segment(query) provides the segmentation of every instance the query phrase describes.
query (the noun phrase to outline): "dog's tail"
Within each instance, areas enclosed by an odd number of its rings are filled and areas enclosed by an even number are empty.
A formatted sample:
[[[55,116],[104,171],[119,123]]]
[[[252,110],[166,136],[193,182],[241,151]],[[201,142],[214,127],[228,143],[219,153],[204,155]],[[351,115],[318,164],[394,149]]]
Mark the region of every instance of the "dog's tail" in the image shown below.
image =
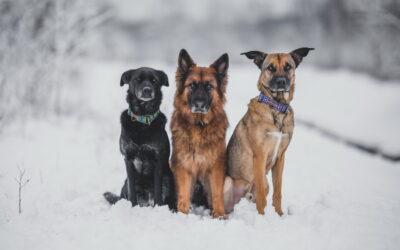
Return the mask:
[[[105,192],[103,195],[106,200],[112,205],[119,201],[121,198],[121,197],[114,194],[110,192]]]

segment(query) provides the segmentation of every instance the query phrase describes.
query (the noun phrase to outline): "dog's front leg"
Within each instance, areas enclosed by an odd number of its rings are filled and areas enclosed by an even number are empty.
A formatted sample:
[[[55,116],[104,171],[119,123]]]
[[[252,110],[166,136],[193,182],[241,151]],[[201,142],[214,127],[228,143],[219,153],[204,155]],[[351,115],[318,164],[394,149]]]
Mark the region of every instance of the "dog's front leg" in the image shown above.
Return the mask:
[[[235,190],[234,181],[230,176],[226,176],[224,182],[223,196],[224,198],[224,209],[226,213],[231,213],[235,204]]]
[[[174,168],[174,172],[177,190],[178,192],[178,205],[177,207],[178,211],[183,213],[188,214],[189,212],[191,193],[193,178],[191,174],[185,169],[182,167],[178,167],[178,166]]]
[[[209,181],[211,188],[212,205],[213,211],[212,213],[214,218],[225,217],[224,202],[223,196],[224,180],[225,176],[224,175],[224,169],[219,166],[216,166],[211,169],[209,177],[210,179]]]
[[[281,207],[281,202],[282,194],[281,196],[282,182],[282,177],[285,158],[284,152],[277,160],[277,161],[276,165],[272,168],[272,173],[273,189],[273,205],[275,208],[276,213],[278,213],[281,217],[283,214]]]
[[[137,173],[135,169],[131,160],[125,158],[125,162],[127,174],[127,179],[128,197],[127,197],[130,202],[131,202],[132,206],[138,205],[137,204],[137,194],[136,189]]]
[[[158,166],[155,166],[154,179],[154,201],[155,205],[163,205],[162,196],[162,167],[160,162],[159,164],[158,160],[155,164]]]
[[[266,206],[267,202],[266,201],[267,190],[266,181],[266,158],[267,158],[264,152],[259,152],[254,155],[253,162],[253,169],[255,181],[256,204],[256,208],[257,208],[259,214],[265,214],[264,210]]]
[[[166,176],[166,200],[165,200],[168,205],[170,210],[175,211],[176,211],[177,207],[177,200],[176,196],[177,194],[175,190],[176,190],[175,181],[173,174],[170,168],[169,163],[167,163],[167,170],[165,174]]]

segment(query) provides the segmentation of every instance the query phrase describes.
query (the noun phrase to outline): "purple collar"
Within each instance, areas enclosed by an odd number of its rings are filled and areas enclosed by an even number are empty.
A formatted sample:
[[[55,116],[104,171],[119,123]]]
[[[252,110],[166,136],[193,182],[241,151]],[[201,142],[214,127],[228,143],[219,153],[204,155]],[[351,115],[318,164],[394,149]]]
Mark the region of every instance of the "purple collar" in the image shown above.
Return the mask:
[[[270,107],[270,108],[283,113],[287,113],[288,110],[290,106],[286,104],[280,103],[269,97],[264,95],[265,94],[260,93],[259,97],[258,98],[258,102],[264,103],[265,104]]]

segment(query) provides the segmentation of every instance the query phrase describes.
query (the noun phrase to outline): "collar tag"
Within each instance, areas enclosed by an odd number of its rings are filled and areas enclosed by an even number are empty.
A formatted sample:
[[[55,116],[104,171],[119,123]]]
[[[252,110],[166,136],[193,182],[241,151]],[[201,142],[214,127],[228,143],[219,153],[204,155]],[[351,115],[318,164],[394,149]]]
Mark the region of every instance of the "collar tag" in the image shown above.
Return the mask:
[[[264,103],[272,109],[283,113],[287,113],[288,110],[290,106],[289,105],[278,102],[273,99],[268,97],[261,93],[260,94],[258,98],[258,102]]]

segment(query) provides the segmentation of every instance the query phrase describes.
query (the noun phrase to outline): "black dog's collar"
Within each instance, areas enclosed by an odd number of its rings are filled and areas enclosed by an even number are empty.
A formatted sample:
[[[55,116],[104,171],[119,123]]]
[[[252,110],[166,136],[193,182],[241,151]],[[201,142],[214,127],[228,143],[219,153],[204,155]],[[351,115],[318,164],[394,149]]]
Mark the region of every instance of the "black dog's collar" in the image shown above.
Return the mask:
[[[160,110],[157,110],[155,113],[147,115],[137,115],[133,113],[130,109],[129,107],[128,110],[128,115],[130,116],[132,121],[136,121],[147,125],[150,125],[152,121],[154,121],[158,116],[160,114]]]

